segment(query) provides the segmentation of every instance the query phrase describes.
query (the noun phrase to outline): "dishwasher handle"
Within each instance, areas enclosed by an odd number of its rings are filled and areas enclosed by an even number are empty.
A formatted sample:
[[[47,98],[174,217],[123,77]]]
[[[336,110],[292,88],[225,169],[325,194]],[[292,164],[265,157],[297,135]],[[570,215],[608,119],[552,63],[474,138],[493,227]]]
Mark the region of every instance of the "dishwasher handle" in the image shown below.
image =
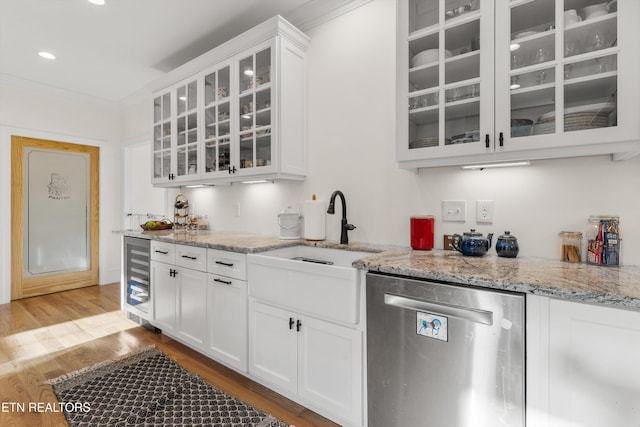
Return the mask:
[[[420,300],[384,293],[384,301],[386,305],[393,306],[416,311],[422,311],[461,319],[491,326],[493,323],[493,312],[476,309],[450,304],[425,300]]]

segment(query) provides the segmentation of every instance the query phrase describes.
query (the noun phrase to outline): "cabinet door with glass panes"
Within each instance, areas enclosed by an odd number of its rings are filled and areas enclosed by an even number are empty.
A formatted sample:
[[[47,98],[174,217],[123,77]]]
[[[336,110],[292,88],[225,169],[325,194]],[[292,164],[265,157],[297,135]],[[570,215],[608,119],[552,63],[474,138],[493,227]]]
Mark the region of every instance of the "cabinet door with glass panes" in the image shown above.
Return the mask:
[[[194,79],[178,84],[176,88],[176,145],[175,154],[176,162],[175,169],[175,181],[187,181],[195,179],[199,176],[198,153],[199,146],[198,123],[198,86],[197,79]]]
[[[637,139],[640,134],[638,123],[639,96],[638,23],[640,19],[640,3],[636,0],[620,0],[606,3],[598,0],[514,0],[496,2],[496,21],[504,24],[496,27],[496,132],[503,134],[503,143],[495,147],[497,151],[528,150],[582,146]]]
[[[400,161],[483,153],[491,149],[493,130],[493,30],[494,8],[493,1],[487,0],[462,1],[454,0],[399,0],[398,5],[398,108],[397,112],[399,138],[397,156]]]
[[[237,161],[232,164],[238,169],[232,171],[240,175],[250,175],[270,172],[275,170],[275,141],[274,110],[272,106],[272,97],[276,92],[275,83],[272,79],[272,67],[274,55],[274,47],[272,43],[264,44],[248,53],[240,56],[237,60],[238,102],[235,111],[234,130],[239,139],[235,154]]]
[[[171,90],[153,97],[153,132],[152,155],[152,183],[168,182],[172,177],[172,171],[171,167],[172,155],[172,101]]]
[[[204,101],[203,150],[204,168],[203,177],[210,177],[227,176],[233,172],[232,157],[232,140],[231,136],[232,126],[232,95],[236,89],[232,85],[231,64],[218,65],[215,69],[205,72],[203,77],[204,95]]]

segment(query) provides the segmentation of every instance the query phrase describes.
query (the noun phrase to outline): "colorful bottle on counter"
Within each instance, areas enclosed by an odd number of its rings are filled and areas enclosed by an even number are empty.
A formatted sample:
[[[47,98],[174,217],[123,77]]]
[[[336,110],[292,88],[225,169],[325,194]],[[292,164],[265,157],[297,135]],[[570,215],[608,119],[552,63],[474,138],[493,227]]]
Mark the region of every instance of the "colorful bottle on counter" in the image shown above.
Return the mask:
[[[619,217],[615,216],[590,216],[589,219],[590,228],[587,234],[587,263],[591,264],[607,266],[615,266],[619,265],[620,259],[620,246],[621,240],[619,230]]]

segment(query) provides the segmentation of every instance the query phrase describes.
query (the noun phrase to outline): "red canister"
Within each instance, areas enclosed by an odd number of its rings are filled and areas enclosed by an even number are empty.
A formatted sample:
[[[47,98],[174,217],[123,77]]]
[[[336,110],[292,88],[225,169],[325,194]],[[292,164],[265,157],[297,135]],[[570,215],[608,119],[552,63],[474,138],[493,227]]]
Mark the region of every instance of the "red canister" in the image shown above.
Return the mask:
[[[414,216],[409,219],[410,221],[411,247],[416,250],[431,250],[434,246],[434,216]]]

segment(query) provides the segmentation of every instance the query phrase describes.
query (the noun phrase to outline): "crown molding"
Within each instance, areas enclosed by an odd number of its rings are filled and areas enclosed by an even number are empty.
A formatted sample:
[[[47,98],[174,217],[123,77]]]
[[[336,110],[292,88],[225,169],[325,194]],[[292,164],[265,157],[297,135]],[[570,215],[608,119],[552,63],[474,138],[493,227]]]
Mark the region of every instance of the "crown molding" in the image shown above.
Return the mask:
[[[311,0],[292,11],[283,15],[286,19],[302,31],[307,31],[315,27],[332,20],[357,8],[371,1],[371,0]]]

